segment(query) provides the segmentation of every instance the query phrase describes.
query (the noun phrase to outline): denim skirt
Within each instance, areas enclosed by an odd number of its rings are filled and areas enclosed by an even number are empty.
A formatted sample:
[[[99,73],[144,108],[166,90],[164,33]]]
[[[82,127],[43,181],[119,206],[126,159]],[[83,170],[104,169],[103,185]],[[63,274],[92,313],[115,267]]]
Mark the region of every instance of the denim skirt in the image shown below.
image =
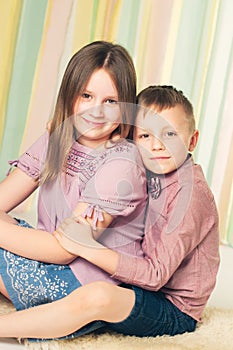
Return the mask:
[[[17,311],[30,308],[35,306],[52,302],[62,298],[66,296],[82,285],[80,283],[68,265],[63,265],[44,263],[22,257],[0,248],[0,274],[10,298]],[[94,323],[86,326],[81,330],[64,337],[66,339],[89,333],[94,330],[100,328],[101,322]],[[23,220],[18,220],[20,226],[27,227],[32,227]],[[34,341],[41,341],[41,339],[34,339]]]

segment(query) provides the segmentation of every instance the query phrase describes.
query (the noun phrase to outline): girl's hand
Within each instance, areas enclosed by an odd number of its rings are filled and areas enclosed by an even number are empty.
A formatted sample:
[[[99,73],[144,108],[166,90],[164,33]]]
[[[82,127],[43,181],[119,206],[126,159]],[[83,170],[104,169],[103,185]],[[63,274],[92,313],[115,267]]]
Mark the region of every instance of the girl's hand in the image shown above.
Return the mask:
[[[84,250],[92,248],[103,248],[103,246],[94,240],[92,232],[90,225],[78,222],[73,218],[66,219],[57,229],[54,233],[54,235],[62,247],[71,253],[76,255],[83,256]]]

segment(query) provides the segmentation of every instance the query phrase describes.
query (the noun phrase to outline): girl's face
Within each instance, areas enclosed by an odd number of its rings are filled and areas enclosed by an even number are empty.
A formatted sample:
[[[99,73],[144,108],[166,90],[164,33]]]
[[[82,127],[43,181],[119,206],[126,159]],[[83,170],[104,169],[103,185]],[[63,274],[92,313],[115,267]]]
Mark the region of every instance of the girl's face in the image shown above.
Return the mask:
[[[86,86],[84,93],[78,97],[74,105],[74,125],[78,133],[78,142],[88,147],[94,148],[102,144],[109,139],[111,134],[119,125],[121,121],[121,114],[118,102],[118,92],[114,83],[109,74],[103,69],[99,69],[92,74]]]
[[[184,109],[180,105],[176,105],[175,107],[161,111],[159,114],[151,110],[146,112],[141,110],[138,113],[136,120],[136,125],[134,135],[134,139],[139,148],[145,167],[154,173],[161,174],[166,174],[175,170],[182,165],[186,158],[189,151],[192,152],[196,145],[198,137],[198,131],[190,132],[189,125]]]

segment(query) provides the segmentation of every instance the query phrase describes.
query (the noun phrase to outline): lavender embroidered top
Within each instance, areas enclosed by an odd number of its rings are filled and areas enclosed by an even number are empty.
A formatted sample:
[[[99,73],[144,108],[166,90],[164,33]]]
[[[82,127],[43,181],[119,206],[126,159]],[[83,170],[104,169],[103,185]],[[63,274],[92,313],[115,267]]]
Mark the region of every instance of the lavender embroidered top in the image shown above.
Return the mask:
[[[117,270],[113,277],[118,278],[127,283],[135,284],[147,289],[156,291],[161,290],[169,300],[173,303],[183,312],[189,315],[198,321],[201,321],[201,316],[210,295],[216,283],[216,276],[219,265],[219,241],[218,214],[213,196],[204,177],[201,167],[193,163],[190,157],[178,170],[165,176],[160,176],[161,188],[161,195],[156,199],[152,188],[150,188],[149,201],[144,238],[142,245],[144,257],[134,257],[121,254]]]
[[[91,149],[74,142],[70,150],[67,162],[67,168],[58,179],[51,184],[40,186],[38,201],[38,229],[53,232],[64,219],[71,216],[73,211],[77,205],[78,201],[90,203],[88,209],[90,214],[94,213],[97,221],[102,210],[113,216],[113,221],[100,237],[100,242],[115,250],[123,252],[128,255],[142,256],[141,240],[144,230],[144,219],[147,195],[145,171],[139,154],[135,145],[124,140],[119,143],[112,144],[111,147],[99,149]],[[35,179],[40,174],[45,160],[48,144],[48,133],[44,133],[18,160],[16,166]],[[104,280],[118,284],[117,280],[112,278],[105,272],[80,257],[69,265],[82,285],[97,280]]]

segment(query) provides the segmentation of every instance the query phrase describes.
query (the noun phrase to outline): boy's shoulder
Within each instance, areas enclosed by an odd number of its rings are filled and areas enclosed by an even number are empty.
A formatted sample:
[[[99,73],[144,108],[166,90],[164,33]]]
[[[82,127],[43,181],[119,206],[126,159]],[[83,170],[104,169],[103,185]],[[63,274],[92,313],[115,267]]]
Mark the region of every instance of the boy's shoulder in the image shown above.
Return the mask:
[[[193,163],[193,189],[197,196],[201,196],[200,197],[203,201],[205,196],[206,198],[206,199],[210,201],[214,201],[214,196],[209,184],[206,178],[203,170],[200,164]]]

